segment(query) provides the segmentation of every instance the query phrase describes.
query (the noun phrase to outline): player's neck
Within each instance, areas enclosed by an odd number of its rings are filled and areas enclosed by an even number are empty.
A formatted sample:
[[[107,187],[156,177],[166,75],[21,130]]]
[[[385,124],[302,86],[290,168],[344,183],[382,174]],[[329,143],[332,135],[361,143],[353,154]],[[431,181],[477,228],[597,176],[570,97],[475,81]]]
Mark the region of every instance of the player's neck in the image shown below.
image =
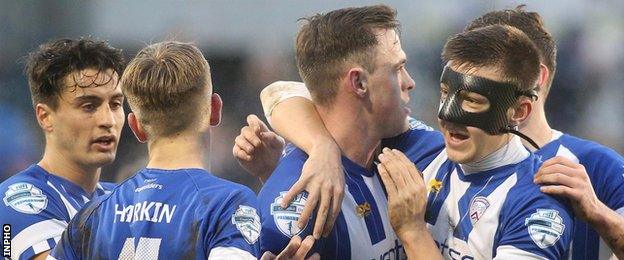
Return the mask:
[[[38,165],[51,174],[58,176],[71,182],[81,187],[85,192],[90,193],[94,192],[100,176],[101,168],[96,166],[83,165],[72,160],[71,156],[69,156],[62,151],[47,143],[42,159],[38,163]]]
[[[552,138],[552,129],[549,125],[546,118],[544,109],[543,105],[537,105],[533,111],[532,111],[530,116],[524,123],[520,125],[520,132],[526,135],[534,141],[536,142],[539,147],[542,147],[550,142]],[[523,145],[532,151],[536,150],[533,146],[529,144],[526,140],[522,139]]]
[[[203,160],[206,147],[208,143],[204,137],[210,136],[194,132],[185,132],[169,137],[160,137],[153,140],[148,140],[148,152],[149,160],[146,167],[150,168],[165,169],[170,170],[186,168],[206,168]]]
[[[362,109],[354,106],[350,107],[347,105],[340,106],[336,105],[330,109],[326,109],[321,107],[317,107],[320,116],[329,132],[340,148],[345,156],[362,167],[368,168],[372,163],[375,150],[379,144],[381,139],[371,126],[372,124],[365,122],[366,116],[361,115]]]

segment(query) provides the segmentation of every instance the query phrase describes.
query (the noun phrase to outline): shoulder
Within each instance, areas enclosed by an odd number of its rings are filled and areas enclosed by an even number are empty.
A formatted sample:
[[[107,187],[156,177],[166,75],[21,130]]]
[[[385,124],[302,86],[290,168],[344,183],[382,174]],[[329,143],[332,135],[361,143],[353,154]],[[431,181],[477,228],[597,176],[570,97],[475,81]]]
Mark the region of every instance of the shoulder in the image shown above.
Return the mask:
[[[568,149],[573,155],[577,157],[580,162],[589,161],[614,160],[622,160],[622,156],[620,155],[612,149],[601,144],[596,142],[584,139],[566,134],[563,134],[559,139],[560,144],[566,149]]]
[[[258,197],[262,204],[267,199],[273,199],[282,191],[287,191],[300,177],[303,166],[309,156],[300,149],[293,146],[285,152],[274,171],[263,186],[258,196]]]
[[[0,183],[0,194],[4,203],[0,203],[0,212],[4,212],[0,215],[0,219],[4,220],[3,218],[7,217],[11,218],[6,214],[21,213],[19,214],[34,215],[39,214],[47,210],[54,209],[63,208],[63,204],[57,192],[47,182],[47,177],[43,173],[37,172],[32,166],[25,170]],[[66,213],[67,212],[53,212],[58,214]],[[64,214],[63,214],[63,217],[70,218]],[[13,219],[17,221],[19,219]]]

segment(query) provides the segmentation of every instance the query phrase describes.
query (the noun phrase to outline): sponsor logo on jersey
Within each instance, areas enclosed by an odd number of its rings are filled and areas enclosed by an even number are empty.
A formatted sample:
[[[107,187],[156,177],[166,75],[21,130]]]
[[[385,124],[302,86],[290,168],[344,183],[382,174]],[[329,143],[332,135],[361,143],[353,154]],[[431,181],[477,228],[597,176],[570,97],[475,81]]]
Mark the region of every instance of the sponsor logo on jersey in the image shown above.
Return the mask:
[[[22,213],[29,214],[38,214],[47,207],[48,200],[46,195],[44,195],[40,189],[29,183],[21,182],[9,186],[7,190],[3,199],[5,205],[9,206],[15,210]]]
[[[260,218],[256,211],[256,209],[252,207],[243,205],[239,205],[239,207],[236,211],[232,216],[232,222],[241,233],[246,241],[250,244],[254,244],[258,240],[260,233],[261,227]]]
[[[471,223],[474,225],[483,215],[486,210],[490,205],[490,204],[486,197],[480,196],[476,197],[475,197],[471,203],[470,207],[470,211],[469,211]]]
[[[287,193],[285,192],[280,192],[280,194],[274,201],[271,205],[270,213],[273,217],[276,225],[280,231],[287,237],[291,237],[300,233],[305,227],[302,229],[298,228],[297,223],[303,211],[305,204],[307,200],[308,193],[305,191],[297,195],[287,208],[283,208],[280,206],[284,195]]]
[[[530,217],[525,219],[525,224],[531,237],[535,244],[542,248],[546,248],[552,246],[559,240],[565,229],[565,225],[557,210],[549,209],[537,209],[537,212],[532,214]]]

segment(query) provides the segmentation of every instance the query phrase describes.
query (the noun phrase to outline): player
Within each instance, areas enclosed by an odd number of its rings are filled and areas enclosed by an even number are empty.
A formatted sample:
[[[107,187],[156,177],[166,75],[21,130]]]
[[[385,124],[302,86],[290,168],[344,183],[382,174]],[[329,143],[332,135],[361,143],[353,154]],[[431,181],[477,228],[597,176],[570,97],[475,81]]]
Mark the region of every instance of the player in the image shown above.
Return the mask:
[[[12,236],[11,259],[44,259],[57,242],[70,219],[91,199],[104,194],[114,186],[112,183],[98,183],[101,168],[114,160],[119,139],[124,122],[123,97],[118,81],[124,67],[124,61],[120,50],[112,47],[105,42],[88,39],[62,39],[46,42],[28,56],[26,69],[36,118],[45,135],[45,149],[41,160],[0,184],[0,195],[4,199],[0,204],[0,224],[10,224]]]
[[[299,31],[296,42],[297,64],[304,81],[310,86],[311,93],[323,122],[327,125],[332,137],[344,152],[342,159],[345,169],[343,175],[348,187],[344,200],[333,201],[342,207],[334,227],[326,237],[318,238],[310,252],[319,253],[323,259],[405,259],[402,246],[391,227],[386,211],[387,205],[382,186],[375,172],[370,170],[374,151],[382,138],[396,135],[406,128],[405,119],[407,114],[401,104],[407,103],[408,93],[415,85],[405,68],[406,59],[396,30],[398,23],[395,10],[383,5],[340,9],[306,18],[306,23]],[[303,207],[313,199],[304,192],[296,196],[293,203],[286,207],[281,206],[284,195],[300,176],[307,154],[293,146],[280,161],[274,173],[268,178],[259,195],[260,210],[262,219],[261,250],[275,253],[282,250],[293,235],[312,235],[312,224],[305,227],[298,226],[298,219],[306,217],[302,214]],[[325,223],[324,219],[316,219],[317,223]],[[328,207],[319,210],[327,211]]]
[[[547,32],[539,13],[525,11],[522,5],[515,9],[490,12],[474,20],[466,27],[465,31],[493,24],[505,24],[516,27],[526,33],[536,45],[541,54],[541,71],[539,83],[539,98],[533,106],[534,110],[525,122],[520,125],[520,131],[534,139],[541,149],[533,151],[546,162],[542,171],[536,175],[536,183],[546,185],[541,189],[549,194],[566,196],[570,200],[577,217],[572,248],[572,259],[610,259],[613,254],[612,249],[620,259],[624,259],[624,216],[624,179],[622,175],[624,167],[624,158],[611,149],[591,141],[581,139],[551,128],[547,121],[544,105],[548,97],[556,69],[556,47],[553,37]],[[564,157],[549,160],[556,156]]]
[[[508,124],[517,125],[530,113],[531,101],[527,96],[533,96],[533,87],[539,73],[539,56],[531,41],[521,32],[510,27],[492,26],[456,36],[445,46],[445,56],[449,63],[442,76],[443,97],[440,111],[441,125],[446,145],[445,152],[435,146],[435,135],[426,134],[427,129],[416,124],[406,133],[388,140],[385,145],[396,147],[405,152],[424,174],[429,193],[426,221],[430,230],[444,257],[491,258],[495,257],[508,258],[518,257],[559,259],[566,256],[573,225],[569,212],[562,203],[542,194],[532,182],[532,176],[539,166],[539,161],[524,149],[518,137],[512,138],[505,132],[515,132]],[[406,232],[395,226],[395,230],[407,244],[415,236],[409,232],[422,229],[423,219],[419,228]],[[560,228],[552,230],[543,227],[544,222]],[[271,121],[277,121],[278,110],[276,106]],[[524,195],[523,200],[518,200],[516,193]],[[302,129],[298,129],[293,133],[301,133]],[[421,144],[424,140],[430,147]]]
[[[147,142],[149,158],[146,167],[121,184],[108,195],[98,198],[81,210],[69,226],[51,255],[57,259],[116,259],[120,258],[165,259],[254,259],[258,257],[258,240],[261,230],[255,194],[246,187],[215,177],[205,169],[202,159],[205,153],[203,141],[211,126],[216,126],[220,120],[222,101],[217,94],[213,93],[209,65],[198,48],[190,44],[171,41],[153,44],[142,49],[129,64],[122,78],[122,88],[133,111],[128,116],[129,125],[139,142]]]

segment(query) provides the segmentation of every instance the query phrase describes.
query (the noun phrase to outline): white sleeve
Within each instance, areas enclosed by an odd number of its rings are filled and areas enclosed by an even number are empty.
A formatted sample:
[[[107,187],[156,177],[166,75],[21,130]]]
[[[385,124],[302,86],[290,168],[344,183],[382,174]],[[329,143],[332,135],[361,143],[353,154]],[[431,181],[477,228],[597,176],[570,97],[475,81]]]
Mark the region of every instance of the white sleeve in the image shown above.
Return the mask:
[[[68,225],[67,222],[55,219],[48,219],[50,220],[41,221],[26,228],[20,232],[12,239],[12,243],[14,255],[14,258],[19,259],[22,253],[31,247],[32,247],[35,255],[52,249],[55,244],[51,245],[48,243],[47,239],[53,238],[55,242],[59,240],[62,233]]]
[[[239,259],[258,259],[255,257],[250,253],[244,250],[234,247],[217,247],[210,250],[210,252],[208,258],[208,260],[219,260],[224,259],[222,260]]]
[[[312,101],[310,93],[306,87],[304,83],[292,81],[276,81],[263,89],[260,95],[261,101],[265,116],[269,122],[270,121],[270,117],[274,108],[280,103],[290,98],[297,97],[302,97]]]
[[[509,245],[502,245],[504,246],[499,246],[496,251],[496,255],[495,260],[510,259],[517,259],[540,260],[548,260],[547,258],[525,251]]]

